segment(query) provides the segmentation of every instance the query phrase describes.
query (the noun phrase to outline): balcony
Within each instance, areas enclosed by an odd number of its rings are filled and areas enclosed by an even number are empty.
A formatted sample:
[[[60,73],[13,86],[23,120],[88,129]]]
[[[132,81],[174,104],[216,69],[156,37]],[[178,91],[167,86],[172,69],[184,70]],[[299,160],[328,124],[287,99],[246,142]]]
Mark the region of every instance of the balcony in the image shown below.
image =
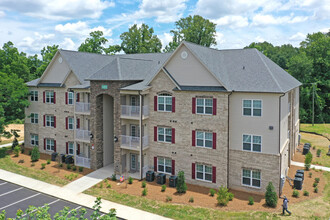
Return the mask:
[[[130,150],[134,150],[139,151],[140,149],[140,138],[138,137],[129,136],[121,135],[121,148]],[[148,147],[149,141],[148,136],[144,136],[143,139],[143,149],[147,149]]]
[[[76,166],[80,166],[88,168],[90,168],[90,158],[85,157],[81,155],[76,155]]]
[[[77,128],[76,133],[75,139],[86,143],[90,143],[90,136],[91,132],[88,130],[82,130],[78,129]]]
[[[90,103],[76,102],[75,105],[75,111],[76,113],[85,114],[90,114]]]
[[[121,118],[135,119],[139,119],[140,115],[140,107],[138,106],[122,105],[121,108]],[[149,107],[147,106],[143,106],[143,119],[145,119],[149,114]]]

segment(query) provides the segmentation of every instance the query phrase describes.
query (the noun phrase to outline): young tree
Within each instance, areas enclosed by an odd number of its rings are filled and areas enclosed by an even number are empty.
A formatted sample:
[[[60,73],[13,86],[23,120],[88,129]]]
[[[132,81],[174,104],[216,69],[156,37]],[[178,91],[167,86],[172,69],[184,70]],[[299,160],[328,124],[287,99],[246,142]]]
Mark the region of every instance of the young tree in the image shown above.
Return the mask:
[[[165,48],[164,52],[170,52],[176,49],[179,44],[183,41],[187,41],[198,44],[204,46],[209,47],[213,45],[216,45],[216,41],[215,37],[216,33],[216,25],[210,21],[198,15],[191,16],[191,15],[185,18],[181,18],[180,20],[175,22],[175,29],[171,31],[173,38],[171,42]]]
[[[217,194],[217,198],[218,204],[222,206],[226,206],[228,203],[230,199],[230,193],[229,193],[227,188],[223,186],[221,186],[218,191]]]
[[[179,171],[178,176],[177,184],[176,188],[178,193],[185,193],[187,189],[187,184],[186,186],[185,180],[184,171]]]
[[[306,170],[310,170],[308,169],[310,168],[313,156],[311,152],[310,151],[306,154],[305,159],[305,166]]]
[[[37,146],[36,146],[32,149],[31,156],[31,161],[34,162],[39,160],[40,159],[40,155],[39,150]]]
[[[277,194],[273,185],[272,182],[268,182],[270,183],[267,185],[265,196],[266,204],[271,207],[276,207],[277,205],[277,203],[278,199]]]
[[[133,26],[129,28],[128,32],[125,32],[120,35],[121,41],[122,39],[121,47],[126,54],[145,53],[157,53],[161,51],[162,45],[160,39],[156,36],[158,35],[154,35],[154,31],[153,28],[149,28],[149,26],[145,24],[143,24],[139,28],[135,23]]]

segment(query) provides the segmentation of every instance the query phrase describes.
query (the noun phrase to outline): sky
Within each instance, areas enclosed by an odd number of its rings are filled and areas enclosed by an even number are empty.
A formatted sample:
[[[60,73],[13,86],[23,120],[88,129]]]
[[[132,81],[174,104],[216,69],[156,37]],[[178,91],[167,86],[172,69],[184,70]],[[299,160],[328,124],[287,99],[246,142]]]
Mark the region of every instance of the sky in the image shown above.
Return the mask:
[[[320,32],[327,32],[330,28],[330,0],[119,0],[13,0],[0,0],[0,46],[9,41],[13,42],[14,46],[30,55],[39,53],[44,46],[56,44],[62,49],[77,50],[79,46],[88,36],[91,31],[99,30],[103,31],[104,35],[108,40],[108,45],[121,44],[120,34],[126,31],[134,24],[140,25],[144,23],[154,28],[155,33],[161,39],[163,48],[173,39],[169,31],[175,28],[175,21],[190,15],[200,15],[210,20],[216,24],[216,38],[217,44],[213,48],[224,49],[231,49],[242,48],[253,42],[260,42],[267,41],[274,45],[291,44],[298,47],[301,41],[305,39],[308,33]]]

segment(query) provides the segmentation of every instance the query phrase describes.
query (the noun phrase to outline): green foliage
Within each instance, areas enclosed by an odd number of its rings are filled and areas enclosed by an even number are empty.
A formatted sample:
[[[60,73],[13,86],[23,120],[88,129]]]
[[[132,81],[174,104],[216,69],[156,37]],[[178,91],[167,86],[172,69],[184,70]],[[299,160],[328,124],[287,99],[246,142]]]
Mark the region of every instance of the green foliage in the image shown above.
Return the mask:
[[[109,182],[106,186],[106,188],[111,188],[111,184]]]
[[[48,166],[51,162],[51,160],[49,158],[47,161]]]
[[[299,191],[294,189],[292,195],[294,197],[298,198],[299,196]]]
[[[318,187],[315,187],[314,190],[315,193],[318,193]]]
[[[315,178],[315,183],[319,183],[320,182],[320,178]]]
[[[61,163],[60,162],[59,167],[63,167],[63,163]]]
[[[12,129],[11,132],[12,135],[14,135],[14,139],[12,143],[12,149],[14,150],[16,146],[20,146],[19,145],[17,138],[20,137],[17,132],[20,130],[16,130]],[[19,154],[19,153],[18,151],[17,158]]]
[[[228,193],[229,197],[229,201],[232,201],[234,197],[234,194],[230,192]]]
[[[216,44],[216,38],[215,40],[216,32],[216,25],[209,20],[198,15],[190,16],[181,19],[175,22],[175,29],[170,31],[173,35],[172,41],[165,48],[164,52],[170,52],[175,50],[182,41],[186,41],[198,44],[204,46],[209,47]]]
[[[321,155],[321,149],[318,149],[317,152],[317,157],[320,157]]]
[[[147,194],[147,188],[144,188],[142,191],[142,196],[146,196]]]
[[[76,173],[69,173],[71,174],[66,174],[65,177],[67,180],[71,181],[77,178],[78,176],[78,174]]]
[[[75,167],[74,165],[72,168],[73,171],[76,171],[77,169],[76,165]]]
[[[211,188],[209,192],[212,197],[215,195],[216,191],[217,190],[212,189]]]
[[[248,205],[254,205],[254,199],[251,195],[248,200],[249,200]]]
[[[309,151],[305,156],[305,166],[306,170],[310,170],[308,169],[310,168],[313,156],[311,152]]]
[[[166,201],[168,202],[172,201],[172,197],[170,196],[166,196]]]
[[[20,163],[24,163],[25,162],[24,159],[21,159],[17,162]]]
[[[4,158],[7,154],[7,148],[3,147],[4,148],[0,148],[0,158]]]
[[[309,176],[311,179],[312,175],[312,172],[309,172]]]
[[[45,169],[46,165],[46,163],[42,163],[41,165],[41,169]]]
[[[189,200],[190,203],[193,203],[194,201],[194,197],[190,197]]]
[[[316,182],[315,182],[313,183],[313,187],[315,187],[319,184]]]
[[[99,186],[99,188],[103,188],[103,183],[100,183]]]
[[[117,174],[113,174],[111,177],[112,181],[116,181],[117,180],[116,175]]]
[[[179,171],[177,179],[177,183],[176,188],[178,193],[185,193],[187,190],[187,186],[185,182],[185,180],[184,171]]]
[[[276,207],[277,205],[278,199],[277,194],[273,185],[270,181],[266,188],[265,198],[266,202],[266,204],[270,207]]]
[[[40,153],[38,147],[35,146],[32,150],[31,155],[31,161],[34,162],[38,161],[40,158]]]
[[[166,185],[162,185],[161,188],[161,192],[165,192],[166,188],[167,188]]]
[[[20,146],[15,146],[14,150],[13,150],[16,158],[17,157],[18,157],[21,149]]]
[[[217,197],[218,205],[222,206],[226,206],[228,204],[230,197],[229,193],[227,188],[223,186],[221,186],[218,191],[217,193]]]
[[[146,181],[143,181],[141,185],[142,188],[145,188],[146,186]]]
[[[66,167],[69,171],[71,168],[71,164],[67,164]]]
[[[120,35],[121,41],[122,39],[121,47],[126,54],[145,53],[157,53],[161,51],[162,45],[160,39],[156,36],[158,35],[154,35],[154,31],[153,28],[149,28],[149,26],[145,24],[143,24],[139,28],[136,23],[133,26],[129,28],[128,32],[125,32]]]
[[[31,167],[34,167],[35,165],[35,163],[33,161],[31,164]]]
[[[83,167],[80,167],[78,168],[79,172],[83,172]]]
[[[25,152],[25,148],[23,147],[21,147],[21,153],[23,154]]]
[[[134,178],[130,177],[128,179],[128,184],[132,184],[133,183],[133,179]]]
[[[304,189],[303,195],[305,196],[309,196],[309,192],[305,190]]]

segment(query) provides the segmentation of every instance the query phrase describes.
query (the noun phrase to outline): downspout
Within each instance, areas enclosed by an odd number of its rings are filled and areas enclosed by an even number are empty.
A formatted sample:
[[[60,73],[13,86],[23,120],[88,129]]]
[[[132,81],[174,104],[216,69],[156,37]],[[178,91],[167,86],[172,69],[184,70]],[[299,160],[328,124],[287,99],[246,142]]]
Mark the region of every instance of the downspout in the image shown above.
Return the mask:
[[[279,151],[280,161],[279,172],[280,176],[279,187],[279,198],[281,195],[281,169],[282,163],[281,165],[282,161],[281,146],[281,141],[280,143],[281,139],[281,98],[286,95],[285,94],[284,92],[283,94],[279,96]]]
[[[230,143],[229,132],[230,134],[229,130],[230,120],[229,121],[230,113],[230,109],[229,111],[230,103],[230,95],[235,91],[233,90],[228,96],[228,103],[227,101],[228,106],[227,108],[228,114],[227,129],[228,129],[227,134],[227,146],[228,144],[227,153],[227,189],[229,186],[229,156],[230,146],[229,141]]]
[[[142,94],[138,90],[140,101],[140,107],[139,105],[140,111],[139,119],[140,135],[140,144],[139,142],[140,146],[140,180],[144,179],[143,178],[143,133],[142,135],[143,131],[142,124],[143,108],[142,107],[143,98]]]

